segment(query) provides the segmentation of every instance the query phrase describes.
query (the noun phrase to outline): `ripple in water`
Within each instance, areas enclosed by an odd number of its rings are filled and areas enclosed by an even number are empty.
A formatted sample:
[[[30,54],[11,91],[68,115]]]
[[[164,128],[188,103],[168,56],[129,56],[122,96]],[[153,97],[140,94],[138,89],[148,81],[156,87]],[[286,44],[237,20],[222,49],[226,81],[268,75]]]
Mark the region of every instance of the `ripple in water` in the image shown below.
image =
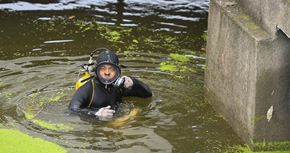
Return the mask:
[[[72,77],[64,79],[67,76],[52,65],[30,65],[37,59],[29,58],[20,58],[18,64],[18,68],[14,66],[14,70],[21,69],[22,73],[29,74],[25,77],[18,74],[14,74],[14,78],[19,78],[27,85],[31,84],[31,88],[14,98],[18,99],[17,114],[16,118],[22,126],[29,130],[48,136],[51,139],[56,139],[58,144],[60,144],[71,150],[102,150],[124,152],[139,150],[147,151],[160,151],[171,152],[172,146],[168,141],[154,132],[154,128],[151,124],[156,124],[154,119],[152,123],[151,118],[156,118],[161,125],[163,119],[168,117],[157,110],[153,105],[163,100],[132,98],[124,98],[114,122],[103,122],[99,121],[94,118],[88,118],[80,116],[76,116],[65,113],[66,109],[74,91],[74,80],[78,79],[75,72],[75,78]],[[153,64],[145,69],[141,67],[148,62],[146,58],[137,62],[127,61],[125,56],[120,55],[120,61],[123,61],[122,64],[129,65],[127,69],[123,69],[123,74],[137,77],[151,86],[153,90],[159,88],[163,88],[161,84],[154,84],[156,78],[153,78],[156,74],[169,75],[169,73],[164,74],[160,71],[152,71],[157,66]],[[66,66],[69,72],[78,69],[72,66]],[[49,59],[55,63],[61,63],[59,59]],[[174,86],[168,82],[165,87]],[[11,78],[11,73],[6,78]],[[159,95],[158,90],[154,94]],[[167,119],[166,124],[171,121]],[[35,77],[36,74],[42,77]],[[158,119],[160,115],[164,117]],[[2,76],[5,81],[5,76],[2,75]],[[42,80],[44,77],[47,81]],[[158,146],[155,144],[161,144]]]

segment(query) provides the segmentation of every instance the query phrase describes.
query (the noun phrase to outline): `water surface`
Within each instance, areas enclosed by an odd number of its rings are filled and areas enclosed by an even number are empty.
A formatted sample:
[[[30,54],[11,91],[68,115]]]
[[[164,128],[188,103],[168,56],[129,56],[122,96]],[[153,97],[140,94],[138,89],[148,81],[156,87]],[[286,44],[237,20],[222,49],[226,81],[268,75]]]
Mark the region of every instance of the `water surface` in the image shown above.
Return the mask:
[[[184,152],[203,153],[238,152],[237,146],[243,145],[243,142],[228,124],[211,106],[204,98],[204,73],[205,65],[208,0],[158,1],[141,1],[127,0],[123,2],[108,0],[99,1],[95,0],[87,1],[64,0],[57,3],[48,4],[21,2],[0,4],[0,21],[0,121],[0,128],[15,128],[36,137],[42,138],[62,146],[70,152]],[[122,109],[115,118],[116,120],[123,118],[122,122],[102,122],[95,119],[69,115],[65,111],[74,92],[74,85],[78,78],[78,72],[80,65],[88,61],[91,51],[99,47],[105,47],[117,53],[120,59],[120,63],[128,67],[122,69],[122,74],[136,77],[150,86],[153,92],[152,98],[145,99],[137,98],[124,98]],[[137,112],[134,117],[122,118],[131,112]]]

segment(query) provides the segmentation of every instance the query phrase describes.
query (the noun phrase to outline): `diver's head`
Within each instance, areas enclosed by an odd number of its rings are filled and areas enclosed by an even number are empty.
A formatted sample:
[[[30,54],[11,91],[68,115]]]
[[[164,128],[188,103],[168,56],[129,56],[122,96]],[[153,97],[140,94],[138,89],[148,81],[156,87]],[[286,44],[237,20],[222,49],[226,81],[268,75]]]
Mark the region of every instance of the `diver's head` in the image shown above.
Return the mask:
[[[98,55],[97,60],[95,71],[97,77],[103,84],[108,85],[113,83],[119,78],[121,74],[121,70],[119,66],[119,60],[116,54],[108,50],[106,50]]]

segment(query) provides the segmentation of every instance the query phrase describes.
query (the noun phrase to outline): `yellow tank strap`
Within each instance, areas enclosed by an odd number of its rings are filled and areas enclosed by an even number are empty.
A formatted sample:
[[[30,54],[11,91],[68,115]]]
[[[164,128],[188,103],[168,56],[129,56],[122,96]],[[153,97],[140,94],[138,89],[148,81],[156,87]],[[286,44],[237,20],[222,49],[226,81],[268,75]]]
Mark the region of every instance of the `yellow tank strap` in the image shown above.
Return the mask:
[[[94,83],[93,79],[91,80],[92,84],[92,95],[91,100],[88,106],[88,109],[90,107],[94,98]]]

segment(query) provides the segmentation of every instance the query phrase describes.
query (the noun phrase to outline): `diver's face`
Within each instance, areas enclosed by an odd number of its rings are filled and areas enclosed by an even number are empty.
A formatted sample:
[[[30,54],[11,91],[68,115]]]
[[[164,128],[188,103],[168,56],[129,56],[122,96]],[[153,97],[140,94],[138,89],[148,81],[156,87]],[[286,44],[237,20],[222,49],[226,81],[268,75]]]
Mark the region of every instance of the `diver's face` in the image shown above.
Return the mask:
[[[115,79],[113,78],[117,75],[117,71],[116,67],[112,66],[114,65],[107,64],[103,64],[105,65],[101,65],[99,69],[99,73],[98,71],[100,77],[105,80],[107,81],[113,79]]]

